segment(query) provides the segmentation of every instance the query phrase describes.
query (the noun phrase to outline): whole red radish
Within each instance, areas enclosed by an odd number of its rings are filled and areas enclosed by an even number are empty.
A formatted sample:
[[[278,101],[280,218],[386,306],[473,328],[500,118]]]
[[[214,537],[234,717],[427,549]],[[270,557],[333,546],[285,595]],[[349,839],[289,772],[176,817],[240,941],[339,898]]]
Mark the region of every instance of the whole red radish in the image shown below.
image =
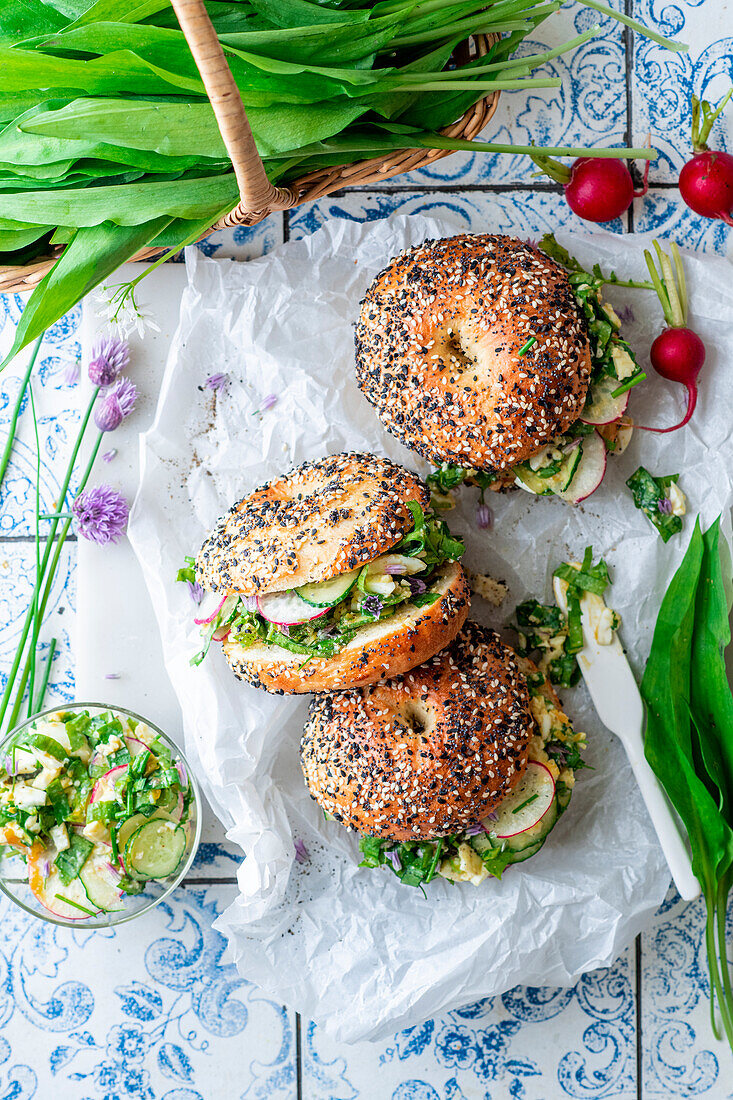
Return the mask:
[[[649,159],[646,164],[642,189],[636,192],[631,174],[625,162],[621,159],[589,156],[577,158],[570,167],[549,157],[534,154],[531,159],[550,177],[563,185],[565,196],[569,206],[579,217],[596,223],[610,221],[618,217],[628,209],[634,198],[643,196],[648,188]]]
[[[635,425],[643,430],[664,434],[679,429],[688,423],[695,409],[698,394],[697,380],[705,359],[705,347],[700,337],[687,326],[687,299],[686,286],[681,256],[675,241],[671,245],[671,258],[663,252],[656,240],[654,245],[659,265],[659,271],[649,250],[645,252],[645,258],[668,325],[653,342],[650,353],[651,362],[656,372],[666,379],[684,385],[687,389],[688,398],[685,415],[679,422],[669,427],[661,428]]]
[[[682,198],[692,210],[703,217],[722,220],[729,225],[733,225],[733,156],[725,152],[710,150],[707,143],[712,127],[733,94],[732,88],[714,110],[707,101],[701,101],[694,95],[692,99],[692,141],[694,156],[684,165],[679,178],[679,189]]]

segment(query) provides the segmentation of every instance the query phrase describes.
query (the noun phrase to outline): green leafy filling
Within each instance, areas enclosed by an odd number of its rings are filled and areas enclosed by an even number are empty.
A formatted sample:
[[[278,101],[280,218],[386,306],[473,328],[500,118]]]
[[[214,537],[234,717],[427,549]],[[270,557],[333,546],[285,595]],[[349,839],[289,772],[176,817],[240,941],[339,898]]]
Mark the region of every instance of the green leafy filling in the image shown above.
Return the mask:
[[[657,530],[665,543],[675,534],[680,532],[683,526],[682,517],[672,514],[670,509],[668,489],[670,485],[678,482],[679,474],[655,477],[645,468],[641,466],[627,479],[626,484],[632,493],[635,506],[644,513]]]

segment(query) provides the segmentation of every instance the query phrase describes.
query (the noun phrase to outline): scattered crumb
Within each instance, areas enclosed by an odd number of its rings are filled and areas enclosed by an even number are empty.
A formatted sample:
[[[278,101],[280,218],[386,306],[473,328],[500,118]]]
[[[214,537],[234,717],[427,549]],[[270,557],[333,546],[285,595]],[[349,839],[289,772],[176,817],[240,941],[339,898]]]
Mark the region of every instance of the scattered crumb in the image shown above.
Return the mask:
[[[504,600],[509,589],[505,583],[497,580],[486,574],[479,574],[468,571],[468,578],[472,591],[479,596],[495,607],[499,607]]]

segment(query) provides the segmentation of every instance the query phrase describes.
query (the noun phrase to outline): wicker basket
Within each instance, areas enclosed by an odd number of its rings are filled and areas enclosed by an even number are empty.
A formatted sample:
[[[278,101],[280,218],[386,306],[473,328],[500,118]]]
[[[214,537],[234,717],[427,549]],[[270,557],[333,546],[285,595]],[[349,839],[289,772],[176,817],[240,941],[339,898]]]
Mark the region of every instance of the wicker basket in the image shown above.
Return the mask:
[[[202,0],[170,0],[198,68],[233,166],[240,194],[240,201],[232,211],[217,222],[208,232],[223,228],[254,225],[271,213],[317,199],[348,186],[373,184],[414,169],[424,167],[450,154],[450,150],[430,149],[410,149],[395,151],[385,156],[313,171],[282,189],[271,184],[258,154],[240,94]],[[27,265],[0,266],[0,293],[29,291],[40,282],[53,265],[61,252],[61,247]],[[480,133],[496,110],[500,93],[496,92],[479,101],[454,123],[440,132],[451,138],[472,139]],[[495,38],[479,34],[462,45],[456,53],[461,61],[470,56],[484,56]],[[144,248],[133,258],[140,261],[161,253],[161,249]]]

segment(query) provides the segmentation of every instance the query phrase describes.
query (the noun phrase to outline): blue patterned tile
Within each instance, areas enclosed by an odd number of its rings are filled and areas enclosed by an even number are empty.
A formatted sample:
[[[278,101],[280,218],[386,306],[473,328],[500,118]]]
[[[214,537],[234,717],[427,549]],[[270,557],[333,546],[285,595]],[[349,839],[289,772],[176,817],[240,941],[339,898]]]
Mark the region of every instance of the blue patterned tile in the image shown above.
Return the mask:
[[[283,1008],[265,997],[221,960],[226,942],[211,926],[221,909],[232,900],[234,887],[182,888],[154,910],[129,925],[101,932],[62,929],[30,920],[4,897],[0,903],[4,936],[0,957],[0,1088],[4,1097],[20,1100],[52,1096],[70,1100],[227,1100],[236,1096],[256,1100],[290,1100],[295,1094],[295,1047],[293,1017]]]
[[[726,1043],[715,1041],[711,1030],[709,1004],[709,984],[705,945],[705,912],[702,898],[693,903],[683,903],[672,888],[658,915],[657,925],[642,936],[642,1066],[643,1096],[650,1098],[704,1096],[714,1100],[729,1100],[733,1095],[733,1057]],[[733,909],[732,901],[729,910],[729,943]]]
[[[52,509],[57,499],[69,452],[77,431],[79,421],[77,384],[70,379],[81,355],[79,332],[81,309],[77,308],[50,328],[46,334],[33,372],[32,383],[41,450],[41,503],[44,511]],[[36,446],[30,398],[27,392],[22,404],[11,462],[4,482],[0,489],[0,536],[33,535],[36,479]],[[0,438],[4,444],[29,356],[28,348],[0,374]],[[20,311],[18,296],[0,296],[0,354],[10,347]]]
[[[730,33],[730,21],[723,7],[718,13],[710,3],[703,8],[703,0],[675,0],[674,4],[662,0],[640,0],[634,6],[634,15],[664,33],[690,45],[687,53],[674,54],[650,42],[637,40],[634,63],[633,101],[634,135],[637,141],[643,140],[648,130],[652,132],[654,145],[660,150],[660,159],[652,169],[652,180],[676,182],[679,171],[691,153],[690,138],[691,121],[690,104],[692,93],[716,103],[728,90],[733,78],[733,39]],[[730,150],[733,146],[733,111],[729,110],[725,118],[716,123],[712,140],[717,147]]]
[[[689,209],[683,202],[676,191],[650,188],[649,193],[635,204],[635,229],[639,232],[650,232],[661,238],[674,239],[683,247],[703,252],[714,252],[724,255],[733,256],[733,230],[721,222],[702,218]]]
[[[35,579],[35,549],[32,543],[0,542],[0,621],[4,624],[0,635],[0,690],[5,687],[10,666],[19,642],[27,609],[31,601]],[[51,637],[57,637],[58,647],[53,663],[49,691],[49,703],[69,701],[73,695],[73,674],[70,636],[73,629],[74,603],[74,589],[73,580],[75,549],[73,543],[66,545],[60,557],[58,570],[52,586],[44,622],[39,636],[43,655],[47,652]]]
[[[384,193],[380,192],[348,192],[336,197],[330,197],[299,207],[290,213],[290,236],[296,238],[316,230],[326,219],[336,217],[360,221],[373,221],[394,214],[422,214],[449,218],[468,229],[472,227],[474,231],[527,233],[537,235],[560,228],[584,225],[569,208],[562,195],[555,191],[513,189],[496,193],[482,192],[453,193],[449,191]],[[622,226],[620,219],[607,227],[621,232]]]
[[[253,227],[240,226],[233,229],[216,231],[196,245],[206,256],[229,257],[244,260],[258,257],[270,251],[283,240],[283,218],[281,213],[274,213]]]
[[[385,1043],[338,1046],[330,1041],[312,1024],[303,1032],[303,1100],[348,1100],[375,1097],[373,1081],[380,1080],[379,1100],[468,1100],[473,1097],[508,1098],[519,1100],[577,1100],[589,1096],[630,1100],[636,1096],[635,1002],[634,998],[632,952],[625,953],[610,969],[586,974],[573,989],[521,987],[403,1031]]]
[[[515,56],[535,54],[560,45],[594,26],[599,26],[600,34],[572,52],[551,60],[533,73],[535,77],[561,78],[561,88],[502,92],[497,110],[479,140],[504,144],[589,147],[622,144],[626,124],[625,75],[625,51],[622,26],[616,21],[588,9],[567,8],[552,14],[520,47]],[[429,166],[388,181],[384,185],[448,187],[492,183],[529,182],[535,167],[527,156],[481,153],[456,153]],[[611,6],[620,7],[617,0]]]

